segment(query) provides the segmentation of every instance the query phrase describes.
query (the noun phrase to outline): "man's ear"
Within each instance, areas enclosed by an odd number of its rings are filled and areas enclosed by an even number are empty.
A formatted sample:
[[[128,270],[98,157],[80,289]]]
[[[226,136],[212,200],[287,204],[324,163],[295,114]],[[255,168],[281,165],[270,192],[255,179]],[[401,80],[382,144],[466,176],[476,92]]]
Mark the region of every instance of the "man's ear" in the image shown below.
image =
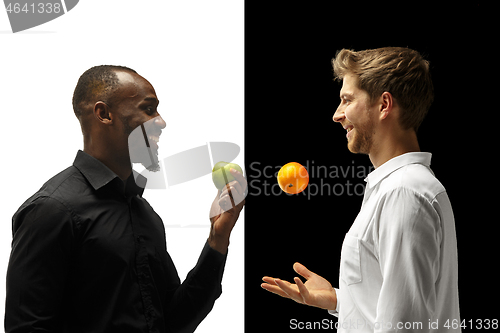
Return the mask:
[[[110,113],[109,106],[105,103],[101,101],[97,101],[94,106],[93,113],[96,119],[100,122],[104,124],[111,124],[112,122],[112,117]]]
[[[381,102],[379,112],[380,110],[380,119],[386,119],[392,111],[394,106],[394,100],[392,94],[388,92],[384,92],[381,96],[380,101]]]

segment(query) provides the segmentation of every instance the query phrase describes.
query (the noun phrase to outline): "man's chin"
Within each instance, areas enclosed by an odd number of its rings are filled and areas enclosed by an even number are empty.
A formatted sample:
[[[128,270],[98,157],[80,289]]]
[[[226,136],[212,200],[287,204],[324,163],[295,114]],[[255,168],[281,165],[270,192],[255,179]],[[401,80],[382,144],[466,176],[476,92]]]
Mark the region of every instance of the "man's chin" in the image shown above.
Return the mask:
[[[368,155],[371,148],[371,143],[367,140],[360,140],[362,141],[356,140],[353,136],[348,142],[347,146],[350,152],[357,154],[364,154]]]
[[[352,133],[347,143],[348,150],[352,153],[358,154],[361,153],[361,146],[360,141],[359,143],[357,139],[356,141],[356,133]]]
[[[160,166],[158,156],[158,152],[153,150],[152,151],[151,150],[152,154],[150,157],[147,162],[140,163],[147,169],[147,170],[153,172],[157,172],[160,170]]]
[[[150,150],[147,154],[144,150],[142,150],[139,155],[137,152],[131,156],[132,163],[139,163],[147,170],[152,172],[156,172],[160,170],[160,166],[158,156],[158,151],[154,150]]]
[[[355,138],[349,138],[347,142],[347,147],[350,152],[355,154],[359,153],[359,147],[356,143],[354,139]]]
[[[148,171],[152,172],[156,172],[160,171],[160,167],[159,163],[155,163],[151,165],[147,166],[143,163],[142,164]]]

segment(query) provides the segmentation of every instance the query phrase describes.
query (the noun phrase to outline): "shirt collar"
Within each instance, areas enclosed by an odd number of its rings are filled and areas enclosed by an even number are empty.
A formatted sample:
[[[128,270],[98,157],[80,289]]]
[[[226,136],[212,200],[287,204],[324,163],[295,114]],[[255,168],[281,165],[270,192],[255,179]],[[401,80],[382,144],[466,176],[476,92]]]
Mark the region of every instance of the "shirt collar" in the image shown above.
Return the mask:
[[[393,172],[398,169],[404,166],[411,164],[421,164],[429,167],[430,165],[432,154],[425,152],[409,152],[411,153],[406,153],[393,158],[383,164],[373,171],[365,178],[365,182],[367,182],[367,187],[371,188],[377,185],[381,180],[385,178]]]
[[[120,180],[122,191],[125,185],[125,193],[134,195],[138,194],[142,196],[144,189],[146,180],[142,175],[138,175],[134,172],[124,184],[116,174],[100,161],[87,153],[79,150],[73,164],[83,175],[95,190],[98,190],[116,179]],[[143,186],[137,186],[136,181],[143,185]]]

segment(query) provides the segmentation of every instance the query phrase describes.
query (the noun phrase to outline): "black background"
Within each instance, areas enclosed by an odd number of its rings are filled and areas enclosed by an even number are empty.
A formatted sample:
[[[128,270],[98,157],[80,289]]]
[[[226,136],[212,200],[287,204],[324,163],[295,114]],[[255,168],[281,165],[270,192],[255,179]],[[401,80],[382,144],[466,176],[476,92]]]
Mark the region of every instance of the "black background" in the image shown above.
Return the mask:
[[[336,195],[323,191],[323,195],[312,195],[312,189],[339,183],[364,183],[362,178],[339,178],[311,177],[309,186],[302,194],[291,196],[279,191],[275,175],[282,165],[292,161],[315,166],[363,166],[367,168],[371,165],[367,156],[351,154],[346,148],[345,130],[331,120],[338,104],[341,83],[333,81],[331,62],[337,51],[343,48],[358,50],[388,46],[405,46],[419,51],[430,62],[435,91],[435,101],[418,134],[421,150],[433,153],[431,167],[448,192],[455,214],[459,256],[459,287],[461,319],[499,319],[494,308],[498,298],[495,276],[497,250],[494,241],[498,219],[495,214],[497,174],[494,147],[498,144],[493,117],[499,107],[492,107],[494,96],[486,92],[490,76],[487,63],[497,61],[491,56],[495,47],[493,31],[488,29],[487,9],[478,2],[458,2],[451,7],[428,6],[423,3],[387,5],[340,2],[276,2],[260,5],[246,1],[245,15],[245,168],[250,186],[245,211],[245,326],[247,332],[291,332],[290,320],[308,321],[337,320],[326,311],[302,305],[267,292],[260,287],[262,276],[267,275],[291,281],[296,274],[292,268],[293,262],[300,262],[338,287],[338,271],[341,245],[344,237],[360,208],[362,196]]]

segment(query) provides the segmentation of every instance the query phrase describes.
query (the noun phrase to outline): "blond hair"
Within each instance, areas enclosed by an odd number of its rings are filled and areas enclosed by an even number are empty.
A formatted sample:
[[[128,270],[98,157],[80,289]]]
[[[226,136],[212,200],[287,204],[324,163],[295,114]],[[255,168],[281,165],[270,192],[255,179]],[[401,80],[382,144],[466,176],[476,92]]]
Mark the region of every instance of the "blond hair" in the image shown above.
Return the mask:
[[[352,74],[358,76],[358,87],[369,94],[372,104],[384,92],[390,92],[401,110],[399,121],[404,130],[412,128],[416,131],[427,113],[434,99],[433,86],[429,70],[429,62],[422,57],[417,51],[401,47],[386,47],[375,49],[365,50],[356,52],[351,50],[343,49],[337,52],[336,56],[332,61],[335,78],[341,81],[346,74]]]

